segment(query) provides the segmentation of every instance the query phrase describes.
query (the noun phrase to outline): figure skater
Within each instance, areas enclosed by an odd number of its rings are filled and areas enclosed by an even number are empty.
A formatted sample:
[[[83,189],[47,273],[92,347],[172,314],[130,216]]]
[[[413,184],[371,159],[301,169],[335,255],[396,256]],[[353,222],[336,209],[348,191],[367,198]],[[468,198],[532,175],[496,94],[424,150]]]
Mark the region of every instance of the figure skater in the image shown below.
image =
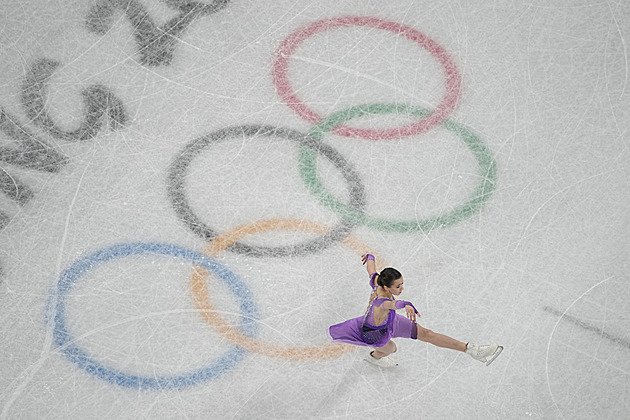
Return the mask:
[[[464,343],[444,335],[436,333],[417,324],[415,318],[420,316],[411,302],[395,299],[403,292],[403,278],[400,272],[393,268],[384,268],[379,275],[376,271],[375,260],[373,254],[364,254],[361,260],[366,264],[372,290],[368,307],[364,316],[351,319],[339,324],[333,325],[329,328],[329,335],[332,341],[362,346],[370,346],[375,348],[364,360],[381,367],[392,367],[398,365],[389,355],[396,352],[397,348],[392,338],[401,337],[415,339],[430,343],[436,346],[464,352],[487,365],[493,362],[504,348],[494,343],[481,345],[470,343]],[[406,317],[399,315],[395,310],[405,309]]]

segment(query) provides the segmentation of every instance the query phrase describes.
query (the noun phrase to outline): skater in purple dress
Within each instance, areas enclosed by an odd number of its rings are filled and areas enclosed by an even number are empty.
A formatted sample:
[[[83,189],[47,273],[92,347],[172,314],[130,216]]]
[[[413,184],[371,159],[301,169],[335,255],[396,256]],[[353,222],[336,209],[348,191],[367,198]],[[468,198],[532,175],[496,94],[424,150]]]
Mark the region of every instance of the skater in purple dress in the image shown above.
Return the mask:
[[[389,355],[397,351],[396,344],[390,339],[400,337],[415,339],[429,343],[439,347],[447,348],[467,353],[474,358],[489,365],[501,352],[503,348],[494,343],[482,345],[462,342],[441,334],[436,333],[417,324],[415,319],[420,316],[414,305],[410,302],[396,299],[403,291],[403,278],[400,272],[393,268],[386,268],[377,274],[374,256],[366,253],[362,258],[368,272],[372,289],[369,304],[364,316],[351,319],[329,327],[328,333],[332,341],[357,345],[374,347],[373,351],[366,357],[366,361],[381,367],[390,367],[398,365]],[[400,315],[395,311],[405,309],[406,317]]]

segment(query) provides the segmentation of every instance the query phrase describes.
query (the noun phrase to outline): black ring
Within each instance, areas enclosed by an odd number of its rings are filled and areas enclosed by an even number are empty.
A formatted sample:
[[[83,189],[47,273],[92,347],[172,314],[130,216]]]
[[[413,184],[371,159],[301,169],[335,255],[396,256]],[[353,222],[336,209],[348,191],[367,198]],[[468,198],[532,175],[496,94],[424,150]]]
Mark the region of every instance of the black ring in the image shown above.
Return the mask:
[[[192,160],[206,148],[217,142],[233,137],[242,136],[251,137],[256,136],[279,137],[296,142],[315,151],[330,160],[342,173],[349,185],[349,205],[358,210],[365,207],[365,190],[358,174],[352,166],[341,154],[331,147],[303,133],[289,129],[263,125],[245,125],[229,127],[207,134],[192,141],[186,145],[169,167],[167,185],[167,194],[178,217],[196,234],[208,242],[220,234],[208,226],[195,214],[186,197],[184,184],[188,168]],[[226,249],[234,252],[259,257],[280,257],[311,254],[318,252],[349,235],[356,223],[348,220],[343,220],[323,236],[299,244],[275,247],[254,246],[236,242]]]

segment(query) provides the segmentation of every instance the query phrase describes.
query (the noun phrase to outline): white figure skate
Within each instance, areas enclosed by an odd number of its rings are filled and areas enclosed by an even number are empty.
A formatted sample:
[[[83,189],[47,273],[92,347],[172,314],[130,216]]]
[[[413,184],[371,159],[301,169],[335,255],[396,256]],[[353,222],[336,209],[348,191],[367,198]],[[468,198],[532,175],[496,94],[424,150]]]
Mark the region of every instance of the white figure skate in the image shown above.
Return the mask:
[[[370,352],[365,358],[364,360],[370,363],[380,367],[387,368],[393,367],[398,365],[398,363],[393,359],[388,356],[385,356],[379,359],[374,358]]]
[[[465,352],[475,359],[485,363],[488,367],[500,354],[503,350],[503,346],[500,346],[495,343],[481,345],[472,343],[468,343],[467,348]]]

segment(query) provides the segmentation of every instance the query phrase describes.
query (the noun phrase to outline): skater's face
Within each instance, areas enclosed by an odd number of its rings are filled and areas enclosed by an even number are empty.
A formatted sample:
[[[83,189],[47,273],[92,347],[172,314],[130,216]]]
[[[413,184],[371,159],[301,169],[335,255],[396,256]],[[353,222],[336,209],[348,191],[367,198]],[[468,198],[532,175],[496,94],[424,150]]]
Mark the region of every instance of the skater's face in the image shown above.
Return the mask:
[[[400,295],[402,292],[404,288],[403,287],[403,279],[401,276],[399,279],[395,280],[391,287],[386,287],[386,290],[394,295]]]

